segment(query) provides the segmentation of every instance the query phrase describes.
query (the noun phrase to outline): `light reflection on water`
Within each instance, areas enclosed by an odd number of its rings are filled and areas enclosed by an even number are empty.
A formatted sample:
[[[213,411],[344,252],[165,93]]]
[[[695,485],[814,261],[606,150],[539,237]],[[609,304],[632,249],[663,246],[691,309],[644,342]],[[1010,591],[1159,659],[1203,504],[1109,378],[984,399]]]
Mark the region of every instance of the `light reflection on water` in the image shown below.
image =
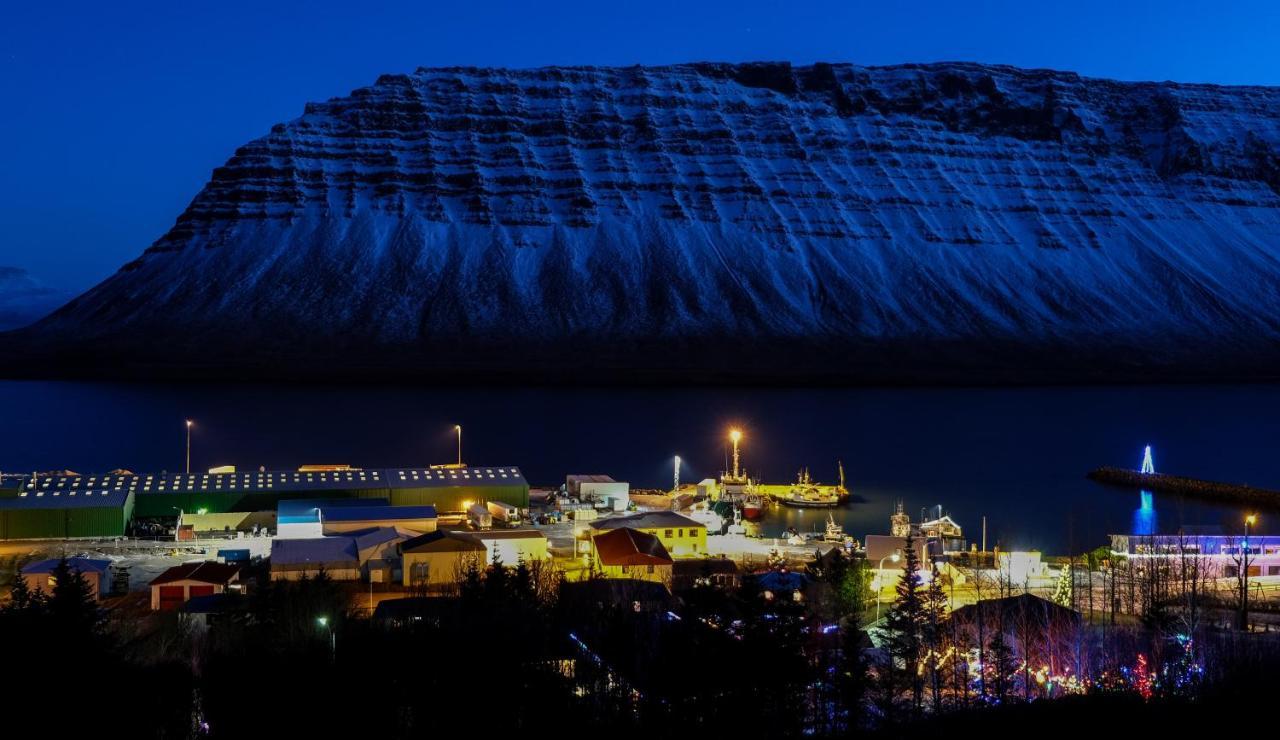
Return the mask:
[[[1153,494],[1145,489],[1139,492],[1140,502],[1140,507],[1134,511],[1131,535],[1152,535],[1159,534],[1158,519]]]

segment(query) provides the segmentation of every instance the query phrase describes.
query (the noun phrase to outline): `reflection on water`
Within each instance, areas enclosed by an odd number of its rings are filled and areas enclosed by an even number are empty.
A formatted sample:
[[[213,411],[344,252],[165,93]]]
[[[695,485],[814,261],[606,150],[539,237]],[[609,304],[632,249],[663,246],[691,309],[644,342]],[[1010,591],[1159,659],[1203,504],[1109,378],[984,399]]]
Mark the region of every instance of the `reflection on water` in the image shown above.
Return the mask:
[[[1143,489],[1140,493],[1140,507],[1133,513],[1132,535],[1151,535],[1158,534],[1158,521],[1152,493]]]

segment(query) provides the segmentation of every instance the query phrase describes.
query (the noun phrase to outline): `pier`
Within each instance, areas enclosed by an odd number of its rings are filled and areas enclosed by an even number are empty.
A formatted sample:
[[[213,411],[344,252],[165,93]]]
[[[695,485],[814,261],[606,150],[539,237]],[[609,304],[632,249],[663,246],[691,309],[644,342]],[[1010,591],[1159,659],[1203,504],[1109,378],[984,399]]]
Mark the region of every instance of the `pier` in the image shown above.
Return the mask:
[[[1249,485],[1221,482],[1113,467],[1102,467],[1087,473],[1089,479],[1106,484],[1165,493],[1178,494],[1221,503],[1240,504],[1280,509],[1280,491],[1255,487]]]

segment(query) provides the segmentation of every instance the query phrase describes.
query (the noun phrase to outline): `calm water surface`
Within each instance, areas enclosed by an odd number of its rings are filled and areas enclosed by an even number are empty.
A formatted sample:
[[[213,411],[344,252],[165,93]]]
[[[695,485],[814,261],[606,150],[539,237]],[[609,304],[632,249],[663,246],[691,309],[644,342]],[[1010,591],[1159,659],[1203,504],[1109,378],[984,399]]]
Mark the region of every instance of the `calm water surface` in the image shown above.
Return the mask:
[[[684,458],[683,481],[715,476],[725,463],[725,431],[733,425],[744,429],[743,460],[751,474],[769,482],[788,482],[803,465],[821,482],[833,481],[841,459],[856,500],[836,515],[851,534],[886,533],[893,502],[901,498],[914,519],[922,508],[941,504],[977,540],[983,515],[988,519],[988,543],[1060,553],[1104,545],[1107,533],[1149,529],[1171,532],[1186,524],[1237,528],[1241,513],[1158,495],[1151,497],[1090,483],[1083,474],[1100,464],[1138,466],[1143,444],[1154,445],[1158,471],[1280,488],[1280,386],[1183,386],[1001,389],[799,389],[793,390],[461,389],[237,385],[64,383],[0,381],[0,470],[173,471],[183,468],[185,418],[194,418],[193,469],[231,463],[243,469],[291,469],[305,463],[345,463],[365,467],[420,466],[454,459],[453,424],[463,424],[464,458],[473,465],[520,465],[533,485],[557,486],[567,473],[607,473],[636,487],[670,488],[674,454]],[[766,532],[821,527],[827,512],[783,509],[769,515]],[[1280,512],[1263,514],[1260,530],[1280,534]]]

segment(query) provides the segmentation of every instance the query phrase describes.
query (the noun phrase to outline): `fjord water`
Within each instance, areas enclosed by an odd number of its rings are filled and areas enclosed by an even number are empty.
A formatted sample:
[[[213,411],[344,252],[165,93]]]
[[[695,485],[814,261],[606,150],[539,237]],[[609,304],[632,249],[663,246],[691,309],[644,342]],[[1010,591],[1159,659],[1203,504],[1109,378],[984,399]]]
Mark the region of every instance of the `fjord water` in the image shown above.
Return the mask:
[[[1106,534],[1148,529],[1171,532],[1184,525],[1238,527],[1241,512],[1157,494],[1144,507],[1142,494],[1086,481],[1085,472],[1100,465],[1138,466],[1143,445],[1153,444],[1157,471],[1280,489],[1280,386],[1158,386],[1025,388],[761,389],[478,388],[0,382],[0,471],[71,469],[83,473],[123,468],[139,472],[180,471],[184,463],[184,419],[194,419],[192,470],[233,463],[242,470],[291,469],[306,463],[346,463],[367,468],[421,466],[455,459],[453,424],[463,424],[463,458],[471,464],[520,465],[533,486],[558,486],[567,473],[606,473],[637,487],[670,488],[674,454],[683,458],[682,482],[715,476],[726,462],[725,431],[735,425],[744,431],[743,462],[751,474],[771,483],[791,480],[806,465],[818,481],[832,482],[841,459],[855,500],[834,514],[850,534],[887,533],[888,515],[899,498],[914,519],[923,507],[940,504],[962,524],[971,542],[980,539],[982,516],[988,520],[988,544],[1066,554],[1106,544]],[[826,511],[772,510],[763,529],[772,536],[791,526],[804,531],[823,527]],[[1259,530],[1280,533],[1279,512],[1262,512]]]

